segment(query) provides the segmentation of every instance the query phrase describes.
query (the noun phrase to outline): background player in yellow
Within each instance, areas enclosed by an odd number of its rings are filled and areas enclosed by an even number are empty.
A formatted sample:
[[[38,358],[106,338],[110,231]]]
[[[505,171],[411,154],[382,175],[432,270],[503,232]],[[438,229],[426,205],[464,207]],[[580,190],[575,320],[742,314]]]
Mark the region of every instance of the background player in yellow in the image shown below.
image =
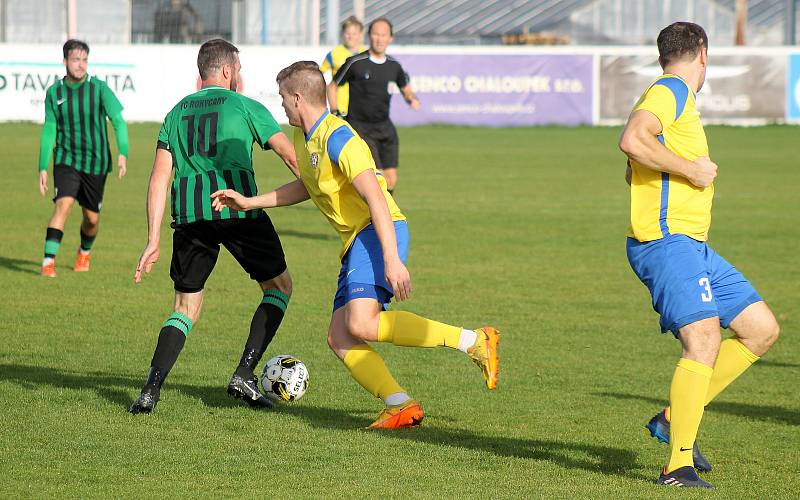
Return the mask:
[[[300,61],[282,70],[278,76],[279,90],[290,125],[295,126],[294,141],[301,178],[261,196],[247,197],[230,190],[221,190],[212,194],[217,211],[227,207],[247,210],[296,204],[310,197],[341,237],[344,246],[340,255],[342,263],[328,336],[328,344],[358,383],[385,403],[386,407],[370,427],[375,428],[413,427],[419,424],[424,416],[421,406],[393,378],[379,354],[370,348],[366,341],[390,342],[397,346],[424,347],[444,346],[463,351],[481,368],[487,388],[494,389],[497,384],[499,359],[497,355],[499,333],[491,327],[468,330],[430,320],[405,311],[386,311],[393,294],[400,301],[408,299],[412,290],[410,276],[404,264],[408,250],[408,231],[406,219],[387,190],[385,180],[377,171],[368,146],[344,120],[329,113],[326,107],[326,89],[322,73],[314,62]]]
[[[331,78],[337,73],[339,69],[349,57],[364,51],[366,48],[363,44],[363,23],[354,16],[350,16],[342,22],[341,28],[341,32],[343,43],[332,49],[325,57],[320,66],[320,70],[324,73],[331,71]],[[338,87],[336,95],[337,97],[338,111],[341,116],[346,116],[348,111],[349,95],[349,84],[346,83]]]
[[[744,276],[706,244],[711,220],[711,209],[717,165],[711,161],[695,98],[704,83],[708,61],[708,39],[702,27],[692,23],[678,22],[663,29],[658,37],[659,62],[665,72],[645,92],[636,104],[620,139],[619,146],[629,159],[626,175],[631,191],[630,226],[627,243],[627,254],[631,267],[650,292],[654,309],[659,313],[662,332],[671,331],[681,341],[682,351],[669,391],[670,407],[657,414],[647,425],[653,437],[671,443],[671,457],[656,483],[663,485],[712,488],[711,484],[700,478],[695,470],[708,471],[712,467],[699,451],[695,441],[705,406],[767,351],[778,338],[779,327],[772,312]],[[722,342],[720,328],[731,328],[735,336]]]

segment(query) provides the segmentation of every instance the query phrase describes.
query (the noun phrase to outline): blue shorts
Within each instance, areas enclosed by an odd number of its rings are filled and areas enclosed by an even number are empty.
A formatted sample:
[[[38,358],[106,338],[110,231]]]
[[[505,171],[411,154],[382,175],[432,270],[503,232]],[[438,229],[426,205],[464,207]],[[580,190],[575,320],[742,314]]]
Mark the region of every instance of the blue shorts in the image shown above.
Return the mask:
[[[681,234],[673,234],[656,241],[640,242],[632,238],[627,239],[627,257],[632,268],[651,293],[653,307],[660,315],[660,324],[662,332],[670,331],[677,337],[681,327],[706,318],[719,317],[721,326],[725,328],[749,305],[762,300],[758,293],[741,273],[705,243]]]
[[[372,298],[382,304],[384,309],[388,308],[393,294],[391,285],[385,281],[383,255],[381,245],[374,227],[370,224],[359,232],[342,260],[342,266],[339,274],[337,289],[333,304],[334,312],[350,301],[357,298]],[[395,221],[394,225],[399,255],[404,264],[408,256],[409,233],[406,221]]]

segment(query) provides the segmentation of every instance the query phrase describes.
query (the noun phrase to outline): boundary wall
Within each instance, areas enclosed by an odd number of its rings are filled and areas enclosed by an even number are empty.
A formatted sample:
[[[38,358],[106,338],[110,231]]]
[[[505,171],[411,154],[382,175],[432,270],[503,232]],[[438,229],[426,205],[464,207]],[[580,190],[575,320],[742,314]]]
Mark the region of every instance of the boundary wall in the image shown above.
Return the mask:
[[[567,125],[614,125],[624,122],[635,100],[660,73],[655,47],[528,47],[396,46],[389,52],[403,64],[421,101],[422,110],[410,111],[398,94],[393,97],[392,115],[398,126],[435,123],[498,127],[554,124]],[[744,125],[800,122],[800,49],[792,47],[720,47],[711,49],[706,83],[696,98],[705,123]],[[160,122],[169,110],[184,96],[197,90],[199,82],[196,66],[197,45],[93,45],[89,60],[89,73],[105,79],[123,103],[126,120]],[[43,121],[45,89],[64,74],[60,45],[26,45],[0,44],[0,121]],[[279,70],[297,60],[321,61],[328,50],[320,47],[244,46],[240,48],[243,84],[241,92],[263,103],[280,122],[286,122],[274,78]]]

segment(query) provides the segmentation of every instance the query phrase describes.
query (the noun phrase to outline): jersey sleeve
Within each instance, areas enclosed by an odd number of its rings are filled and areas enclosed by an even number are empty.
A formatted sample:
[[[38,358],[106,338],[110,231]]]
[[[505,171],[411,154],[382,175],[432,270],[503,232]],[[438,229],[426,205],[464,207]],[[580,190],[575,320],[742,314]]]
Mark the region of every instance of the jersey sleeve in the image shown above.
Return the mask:
[[[333,81],[338,85],[342,85],[348,82],[353,78],[353,74],[350,70],[353,63],[352,57],[347,59],[343,65],[339,69],[333,77]]]
[[[662,128],[662,132],[671,126],[680,116],[684,110],[688,94],[688,88],[685,83],[678,78],[671,77],[660,80],[650,87],[641,101],[634,109],[634,111],[641,110],[649,111],[657,117],[661,123]]]
[[[320,65],[320,71],[323,73],[333,70],[333,62],[332,51],[327,53],[324,59]]]
[[[39,167],[39,171],[45,171],[48,167],[55,143],[57,129],[55,108],[53,100],[53,92],[47,91],[45,99],[45,118],[40,143]]]
[[[106,114],[109,118],[120,113],[124,108],[114,93],[105,83],[100,80],[97,81],[101,82],[100,89],[100,98]]]
[[[169,136],[169,125],[171,121],[172,112],[169,112],[165,118],[159,131],[157,142],[157,149],[164,149],[171,152],[172,146],[170,143]]]
[[[328,155],[331,161],[338,166],[349,182],[352,182],[363,171],[376,168],[369,148],[365,142],[351,131],[349,127],[342,125],[333,132],[329,137],[327,143],[327,147]]]
[[[409,77],[408,75],[399,63],[397,65],[397,73],[395,78],[395,82],[400,89],[406,87],[409,83]]]
[[[266,150],[270,149],[268,142],[271,137],[276,133],[281,132],[281,128],[272,115],[261,103],[252,99],[245,99],[244,101],[247,112],[247,119],[254,139],[262,149]]]

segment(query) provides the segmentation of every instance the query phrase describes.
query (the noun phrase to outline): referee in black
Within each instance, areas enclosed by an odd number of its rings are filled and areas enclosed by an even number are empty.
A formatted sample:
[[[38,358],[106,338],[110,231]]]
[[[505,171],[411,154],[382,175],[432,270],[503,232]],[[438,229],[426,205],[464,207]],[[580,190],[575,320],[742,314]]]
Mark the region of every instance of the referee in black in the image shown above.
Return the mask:
[[[370,40],[370,46],[368,50],[348,58],[328,86],[327,93],[332,114],[338,114],[336,95],[338,86],[349,82],[350,94],[349,110],[346,118],[349,123],[367,143],[370,148],[377,167],[384,176],[389,191],[393,192],[397,182],[398,150],[399,141],[396,130],[389,116],[390,101],[389,84],[395,82],[409,106],[415,110],[419,109],[420,103],[409,84],[408,76],[396,60],[386,54],[386,50],[393,39],[392,23],[387,19],[382,17],[376,19],[369,24],[368,33]]]

